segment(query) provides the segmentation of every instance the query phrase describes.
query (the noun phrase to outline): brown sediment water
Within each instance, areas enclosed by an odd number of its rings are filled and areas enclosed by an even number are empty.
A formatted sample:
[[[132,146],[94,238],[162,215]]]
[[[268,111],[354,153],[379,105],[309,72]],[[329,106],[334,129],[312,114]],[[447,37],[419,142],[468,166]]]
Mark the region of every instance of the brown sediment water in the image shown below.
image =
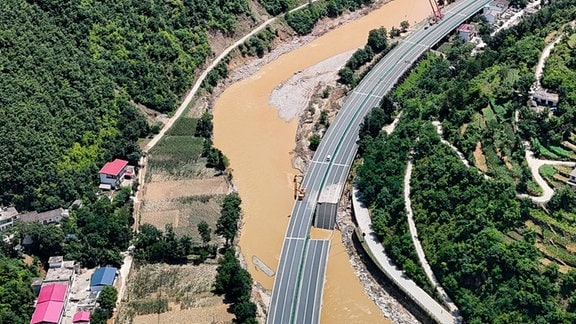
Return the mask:
[[[286,122],[279,118],[277,110],[269,106],[269,97],[273,89],[299,71],[305,69],[333,56],[362,46],[366,43],[368,31],[383,26],[389,29],[393,26],[399,26],[401,21],[406,20],[413,24],[426,18],[431,10],[426,0],[394,0],[363,17],[334,29],[310,43],[280,57],[263,67],[252,76],[232,85],[223,92],[215,103],[214,116],[214,144],[229,158],[235,183],[242,199],[243,221],[239,244],[253,279],[267,289],[272,289],[273,278],[255,268],[251,260],[255,255],[270,268],[276,270],[283,241],[293,204],[292,176],[299,171],[293,169],[291,163],[291,152],[295,146],[297,120]],[[322,323],[373,323],[386,321],[374,303],[368,298],[350,263],[339,233],[335,232],[332,237],[323,302]]]

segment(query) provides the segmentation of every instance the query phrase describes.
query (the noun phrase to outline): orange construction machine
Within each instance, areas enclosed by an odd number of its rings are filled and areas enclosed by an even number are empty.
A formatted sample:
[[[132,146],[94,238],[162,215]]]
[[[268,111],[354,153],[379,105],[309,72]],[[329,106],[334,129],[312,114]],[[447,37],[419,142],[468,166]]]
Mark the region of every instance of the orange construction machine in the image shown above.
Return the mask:
[[[293,179],[294,187],[294,199],[303,200],[304,196],[305,198],[306,189],[301,187],[303,179],[303,175],[295,175]]]

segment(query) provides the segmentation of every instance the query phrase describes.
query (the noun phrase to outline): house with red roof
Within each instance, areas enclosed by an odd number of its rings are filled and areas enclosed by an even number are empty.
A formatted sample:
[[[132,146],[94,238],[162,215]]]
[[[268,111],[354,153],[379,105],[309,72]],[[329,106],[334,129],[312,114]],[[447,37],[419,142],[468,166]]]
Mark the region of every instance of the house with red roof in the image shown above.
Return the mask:
[[[107,190],[115,189],[119,187],[127,171],[128,161],[119,159],[115,159],[114,161],[106,163],[102,168],[99,173],[100,177],[100,188]]]
[[[458,31],[458,37],[461,39],[466,42],[470,42],[470,41],[475,34],[476,33],[476,29],[474,25],[472,24],[463,24],[459,26]]]
[[[47,285],[41,288],[34,312],[31,319],[30,324],[52,324],[50,323],[58,324],[61,320],[67,299],[68,286],[64,284],[50,284],[52,285]]]
[[[74,314],[72,322],[75,323],[89,323],[90,321],[90,312],[82,311],[78,312],[77,312]]]

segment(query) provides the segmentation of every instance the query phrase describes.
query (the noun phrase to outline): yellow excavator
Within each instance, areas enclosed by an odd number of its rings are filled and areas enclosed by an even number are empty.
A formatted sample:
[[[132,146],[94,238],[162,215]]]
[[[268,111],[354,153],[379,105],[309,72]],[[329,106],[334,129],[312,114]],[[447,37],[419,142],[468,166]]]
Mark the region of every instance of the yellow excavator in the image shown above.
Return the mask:
[[[294,199],[303,200],[305,196],[306,190],[305,188],[302,188],[303,175],[299,174],[301,175],[295,175],[293,179],[294,187]]]

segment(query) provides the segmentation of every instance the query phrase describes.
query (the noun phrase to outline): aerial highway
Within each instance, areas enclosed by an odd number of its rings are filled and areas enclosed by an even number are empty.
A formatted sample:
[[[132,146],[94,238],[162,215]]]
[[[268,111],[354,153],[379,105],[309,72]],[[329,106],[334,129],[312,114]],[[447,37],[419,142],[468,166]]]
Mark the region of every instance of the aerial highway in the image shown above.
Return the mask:
[[[315,242],[310,245],[309,232],[321,194],[329,188],[330,194],[338,199],[341,195],[352,163],[357,151],[358,132],[362,121],[371,109],[378,106],[382,98],[426,51],[462,23],[484,7],[491,0],[460,0],[445,10],[443,19],[430,26],[424,26],[415,31],[389,52],[364,78],[360,83],[348,96],[342,108],[328,129],[314,156],[302,182],[302,187],[306,188],[306,197],[295,202],[283,244],[271,298],[267,323],[302,323],[303,318],[310,319],[304,323],[319,323],[321,300],[323,285],[314,285],[306,276],[316,269],[318,274],[313,279],[323,281],[327,255],[324,251],[325,243]],[[313,294],[310,289],[321,289]]]

